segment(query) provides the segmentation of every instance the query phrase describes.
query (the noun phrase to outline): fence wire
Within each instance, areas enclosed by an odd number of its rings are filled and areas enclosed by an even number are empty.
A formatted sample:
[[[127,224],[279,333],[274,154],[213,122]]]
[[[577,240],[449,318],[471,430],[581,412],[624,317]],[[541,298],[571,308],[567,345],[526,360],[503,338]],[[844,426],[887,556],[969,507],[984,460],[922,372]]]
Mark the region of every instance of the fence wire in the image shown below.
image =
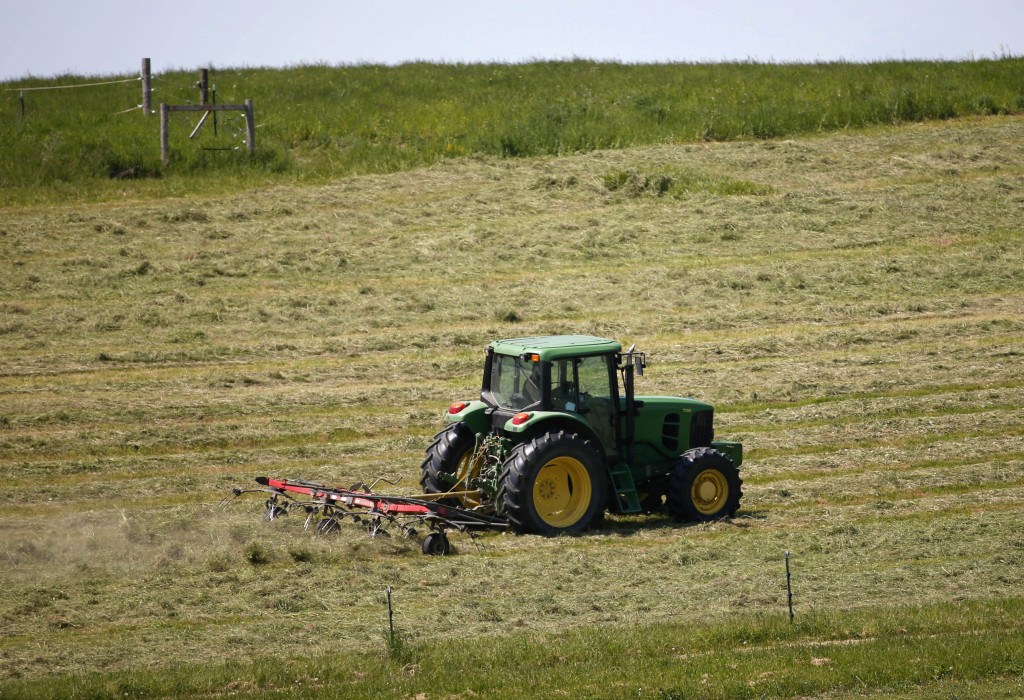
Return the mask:
[[[68,85],[33,87],[7,88],[3,89],[8,92],[18,92],[41,91],[68,89],[102,86],[105,85],[129,83],[141,80],[141,76],[122,80],[108,81]]]

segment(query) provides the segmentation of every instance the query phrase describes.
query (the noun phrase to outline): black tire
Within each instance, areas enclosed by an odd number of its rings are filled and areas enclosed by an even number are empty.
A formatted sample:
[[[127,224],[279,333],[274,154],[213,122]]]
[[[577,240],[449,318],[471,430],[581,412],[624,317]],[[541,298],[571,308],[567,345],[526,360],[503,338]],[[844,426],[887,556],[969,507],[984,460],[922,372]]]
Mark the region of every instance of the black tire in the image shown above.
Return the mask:
[[[436,435],[434,441],[426,450],[426,455],[421,467],[422,471],[421,482],[424,493],[444,493],[453,490],[453,481],[460,463],[474,450],[476,442],[475,435],[465,423],[460,422],[448,426]],[[453,497],[439,500],[443,504],[455,506],[461,505],[458,499]],[[465,490],[465,485],[459,485],[455,490]]]
[[[742,482],[737,469],[729,456],[709,446],[691,450],[683,454],[673,467],[666,499],[668,510],[673,519],[679,522],[695,521],[704,522],[732,517],[738,509],[742,495]]]
[[[427,535],[423,541],[422,546],[422,553],[433,556],[447,556],[451,551],[450,541],[444,533],[436,532]]]
[[[265,506],[264,519],[271,522],[279,517],[289,515],[288,503],[278,503],[276,500],[276,495],[266,502]]]
[[[340,530],[341,526],[339,520],[334,517],[326,517],[318,521],[315,530],[316,534],[321,535],[329,535]]]
[[[575,434],[559,432],[544,434],[515,448],[503,465],[496,501],[500,512],[507,517],[512,528],[518,532],[554,536],[559,534],[580,532],[599,522],[607,500],[607,482],[600,456],[590,442]]]

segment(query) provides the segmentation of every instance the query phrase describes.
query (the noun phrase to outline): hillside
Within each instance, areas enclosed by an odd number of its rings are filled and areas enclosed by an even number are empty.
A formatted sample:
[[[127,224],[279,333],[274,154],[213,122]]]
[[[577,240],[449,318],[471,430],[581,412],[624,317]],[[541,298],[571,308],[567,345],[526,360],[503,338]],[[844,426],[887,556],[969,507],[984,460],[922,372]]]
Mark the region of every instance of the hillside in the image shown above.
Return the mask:
[[[212,197],[132,194],[122,201],[0,208],[0,465],[7,487],[1,495],[0,694],[9,697],[322,694],[325,687],[357,697],[768,697],[1016,697],[1022,693],[1021,519],[1024,490],[1024,245],[1024,118],[993,116],[781,140],[661,145],[551,157],[475,156],[396,173],[268,186]],[[483,345],[493,337],[563,332],[591,333],[637,343],[650,357],[642,393],[688,395],[716,404],[719,436],[745,442],[741,515],[728,523],[679,527],[662,518],[610,518],[601,530],[575,539],[498,535],[456,539],[457,557],[423,558],[415,541],[369,539],[352,529],[330,539],[304,534],[300,522],[262,523],[257,499],[219,508],[220,499],[258,475],[300,476],[344,485],[381,476],[402,476],[397,491],[415,491],[421,456],[447,404],[477,392]],[[394,587],[401,645],[387,645],[384,587]],[[793,557],[796,620],[787,623],[783,552]]]
[[[30,79],[0,85],[0,204],[224,193],[277,184],[321,182],[349,175],[396,172],[473,156],[525,157],[556,156],[649,145],[778,138],[881,125],[1024,112],[1024,58],[1005,57],[994,60],[808,64],[685,64],[637,65],[584,61],[508,64],[301,66],[284,69],[214,68],[209,73],[211,100],[221,105],[255,101],[257,150],[251,158],[246,153],[244,117],[238,112],[219,113],[198,128],[199,113],[173,113],[169,121],[170,168],[161,165],[159,116],[142,114],[139,75]],[[154,111],[162,103],[180,105],[198,102],[197,71],[174,71],[154,76],[152,98]],[[108,79],[123,82],[85,87]]]

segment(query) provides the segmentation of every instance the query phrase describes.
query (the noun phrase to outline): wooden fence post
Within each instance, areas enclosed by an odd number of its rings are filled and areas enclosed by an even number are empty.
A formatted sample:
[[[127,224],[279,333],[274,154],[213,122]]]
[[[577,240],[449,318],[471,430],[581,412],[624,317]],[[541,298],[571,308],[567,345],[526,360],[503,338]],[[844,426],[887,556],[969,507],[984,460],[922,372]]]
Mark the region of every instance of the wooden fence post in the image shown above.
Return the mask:
[[[209,103],[209,93],[208,88],[209,84],[208,79],[208,69],[200,69],[200,75],[198,85],[200,92],[200,104],[205,105]]]
[[[254,108],[252,99],[248,99],[244,100],[247,132],[247,148],[250,155],[254,154],[255,150],[255,131]]]
[[[161,103],[160,108],[160,129],[161,155],[163,166],[168,167],[170,158],[169,151],[169,106],[165,103]]]
[[[149,115],[152,111],[151,100],[152,85],[151,80],[151,63],[150,58],[143,58],[141,65],[142,95],[142,109],[145,115]]]

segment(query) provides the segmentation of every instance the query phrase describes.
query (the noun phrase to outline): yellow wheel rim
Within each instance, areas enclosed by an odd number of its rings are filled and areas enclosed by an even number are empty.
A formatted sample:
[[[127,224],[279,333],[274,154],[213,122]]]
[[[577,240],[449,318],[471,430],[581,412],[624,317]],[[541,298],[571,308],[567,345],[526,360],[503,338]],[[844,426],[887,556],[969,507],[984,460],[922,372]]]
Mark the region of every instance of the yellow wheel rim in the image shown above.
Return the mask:
[[[583,463],[572,457],[563,456],[551,460],[540,469],[533,486],[533,499],[538,515],[547,525],[557,528],[565,528],[573,526],[584,517],[589,508],[592,496],[592,485],[589,473]]]
[[[717,469],[706,469],[698,474],[693,481],[691,489],[691,498],[696,509],[704,515],[713,515],[720,511],[726,503],[729,495],[729,486],[725,475]]]
[[[460,458],[457,464],[455,472],[456,478],[455,485],[449,490],[456,491],[467,491],[470,480],[478,477],[480,468],[480,459],[474,459],[475,454],[473,449],[468,449]],[[464,507],[470,508],[475,507],[480,505],[479,499],[468,496],[459,496],[458,499]]]

